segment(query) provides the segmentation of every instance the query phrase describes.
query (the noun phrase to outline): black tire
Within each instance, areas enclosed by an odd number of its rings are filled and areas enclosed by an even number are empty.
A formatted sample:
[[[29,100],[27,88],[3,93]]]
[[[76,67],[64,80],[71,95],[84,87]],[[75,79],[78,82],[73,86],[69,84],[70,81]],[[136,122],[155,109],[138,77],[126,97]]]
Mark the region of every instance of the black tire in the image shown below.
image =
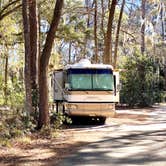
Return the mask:
[[[99,119],[99,123],[102,125],[104,125],[106,120],[106,117],[100,117]]]

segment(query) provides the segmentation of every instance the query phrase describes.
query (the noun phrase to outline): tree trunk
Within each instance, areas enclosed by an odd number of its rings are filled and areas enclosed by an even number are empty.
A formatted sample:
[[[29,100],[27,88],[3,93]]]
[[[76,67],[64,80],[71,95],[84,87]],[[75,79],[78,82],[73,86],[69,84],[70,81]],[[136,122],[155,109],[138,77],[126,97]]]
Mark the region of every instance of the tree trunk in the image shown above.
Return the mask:
[[[116,35],[115,42],[114,57],[114,66],[113,64],[114,68],[116,68],[117,62],[117,55],[118,49],[119,35],[121,24],[123,13],[124,6],[125,4],[125,0],[123,0],[122,3],[122,4],[119,17],[118,22]]]
[[[41,70],[42,66],[41,67],[39,71],[39,116],[38,127],[39,129],[42,128],[43,125],[48,125],[49,123],[49,114],[48,99],[48,91],[47,76],[47,68],[44,70],[45,69]]]
[[[31,52],[30,57],[31,65],[30,63],[31,71],[31,82],[32,90],[36,90],[37,86],[37,69],[38,63],[37,65],[38,51],[38,24],[37,7],[36,0],[29,0],[29,12],[30,28],[30,44]]]
[[[69,44],[69,48],[68,55],[69,59],[68,60],[70,65],[71,63],[71,52],[72,46],[72,42],[70,40]]]
[[[37,5],[36,0],[29,0],[29,11],[30,35],[30,54],[30,63],[31,77],[32,97],[32,104],[35,112],[34,112],[33,116],[35,116],[34,118],[36,119],[38,103],[38,66],[39,48],[39,44],[38,46],[39,40],[38,22]]]
[[[63,5],[64,0],[57,0],[55,5],[53,18],[51,24],[50,28],[48,32],[45,45],[42,53],[40,58],[39,77],[39,114],[38,129],[41,129],[43,125],[49,125],[49,120],[48,95],[47,75],[47,71],[52,48],[54,41],[56,31],[59,23]]]
[[[95,47],[94,62],[97,63],[98,61],[98,45],[97,30],[97,11],[98,5],[97,0],[94,0],[95,9],[94,14],[94,39]]]
[[[38,3],[37,8],[38,12],[37,10],[38,16],[37,15],[38,19],[38,51],[37,64],[37,68],[38,72],[37,70],[38,76],[37,75],[38,79],[38,87],[39,85],[39,72],[40,64],[40,60],[42,49],[41,50],[42,42],[41,37],[41,33],[40,26],[41,28],[40,22],[41,18],[40,17],[39,9],[40,7]]]
[[[101,30],[103,33],[104,38],[105,36],[104,23],[104,16],[105,18],[104,10],[104,4],[103,0],[101,0]]]
[[[164,13],[165,15],[164,10],[164,5],[162,1],[161,4],[161,9],[160,14],[161,22],[161,26],[162,38],[163,42],[165,38],[165,24]]]
[[[104,52],[103,59],[103,63],[110,64],[112,64],[112,32],[113,22],[115,10],[116,5],[117,1],[118,0],[112,0],[112,3],[110,8],[109,9],[109,15],[107,27],[107,30],[104,42]]]
[[[141,33],[141,53],[144,54],[145,50],[145,8],[146,0],[142,0],[141,10],[142,12],[142,20]]]
[[[25,45],[24,43],[25,51],[25,64],[24,75],[25,87],[26,95],[25,106],[25,110],[28,112],[26,113],[31,113],[32,111],[32,106],[31,89],[31,85],[30,68],[30,29],[29,25],[28,10],[28,4],[27,0],[22,0],[22,9],[23,21],[24,33],[24,37]]]
[[[87,14],[87,21],[86,19],[87,22],[86,23],[88,29],[90,26],[90,9],[89,5],[90,7],[89,3],[90,1],[89,0],[85,0],[85,6]],[[81,58],[86,58],[87,53],[87,49],[89,36],[86,34],[84,40],[84,45],[82,53],[83,54]]]
[[[4,93],[5,99],[4,104],[7,105],[8,95],[7,96],[8,84],[8,55],[9,54],[5,53],[5,80]]]

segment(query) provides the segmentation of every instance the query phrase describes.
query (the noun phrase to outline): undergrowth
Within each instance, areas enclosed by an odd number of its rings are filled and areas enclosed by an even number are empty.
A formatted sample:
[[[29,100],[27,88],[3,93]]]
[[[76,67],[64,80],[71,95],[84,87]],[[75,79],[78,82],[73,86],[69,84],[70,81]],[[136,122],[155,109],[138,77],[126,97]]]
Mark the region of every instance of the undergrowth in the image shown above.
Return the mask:
[[[7,111],[5,110],[0,110],[0,146],[6,146],[10,147],[11,145],[12,140],[13,140],[17,141],[21,143],[21,142],[26,144],[26,142],[30,142],[30,137],[43,138],[49,139],[52,138],[56,138],[59,134],[59,130],[63,124],[64,123],[71,123],[71,120],[67,117],[64,115],[60,113],[50,112],[50,125],[46,126],[43,127],[40,131],[36,130],[37,123],[37,119],[36,119],[32,116],[30,116],[23,111],[25,110],[21,109],[20,110],[16,109],[17,110],[8,109]]]

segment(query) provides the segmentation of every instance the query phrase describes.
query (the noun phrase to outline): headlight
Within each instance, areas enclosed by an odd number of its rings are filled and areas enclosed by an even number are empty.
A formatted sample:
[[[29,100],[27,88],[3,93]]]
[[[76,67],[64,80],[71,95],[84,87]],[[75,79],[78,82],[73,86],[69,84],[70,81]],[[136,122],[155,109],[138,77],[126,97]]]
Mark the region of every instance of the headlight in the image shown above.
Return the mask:
[[[114,107],[114,106],[109,104],[108,107],[108,109],[113,109]]]
[[[77,106],[75,105],[70,105],[70,107],[69,108],[73,110],[77,109]]]
[[[73,110],[77,109],[77,105],[71,104],[67,104],[66,107],[66,109]]]

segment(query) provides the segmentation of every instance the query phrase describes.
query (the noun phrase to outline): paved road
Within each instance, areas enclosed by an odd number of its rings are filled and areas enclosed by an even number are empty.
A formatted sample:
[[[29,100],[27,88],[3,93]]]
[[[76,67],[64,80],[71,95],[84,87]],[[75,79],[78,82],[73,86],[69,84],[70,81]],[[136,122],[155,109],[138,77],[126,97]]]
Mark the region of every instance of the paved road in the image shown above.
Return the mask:
[[[142,123],[129,124],[119,123],[117,121],[111,122],[104,126],[100,127],[94,127],[82,129],[81,128],[79,132],[85,133],[88,129],[92,133],[95,129],[95,133],[99,133],[100,137],[96,135],[96,139],[92,142],[85,146],[80,148],[68,157],[61,161],[58,166],[166,166],[166,104],[156,108],[151,111],[143,110],[131,111],[133,110],[119,110],[118,113],[141,114],[148,115],[148,118]]]

